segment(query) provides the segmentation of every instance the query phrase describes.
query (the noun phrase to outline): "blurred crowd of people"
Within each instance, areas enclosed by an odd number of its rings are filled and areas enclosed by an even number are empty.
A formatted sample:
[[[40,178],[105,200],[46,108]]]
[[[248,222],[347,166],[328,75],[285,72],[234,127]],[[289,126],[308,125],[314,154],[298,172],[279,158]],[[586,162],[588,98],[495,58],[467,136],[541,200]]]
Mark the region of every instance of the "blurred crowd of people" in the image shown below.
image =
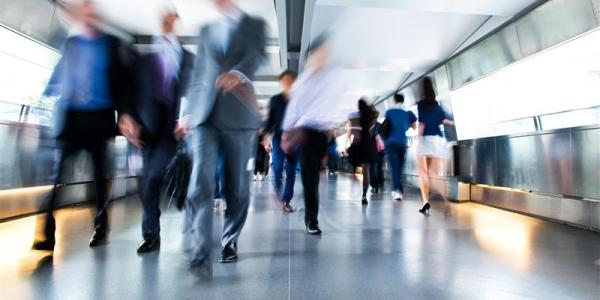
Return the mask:
[[[196,55],[183,48],[176,35],[175,25],[180,17],[174,8],[166,8],[161,15],[161,34],[153,37],[153,52],[143,53],[103,30],[103,22],[93,2],[83,0],[71,5],[67,12],[80,27],[80,33],[67,38],[62,55],[44,94],[60,96],[57,113],[56,135],[60,150],[53,190],[44,202],[33,249],[53,251],[56,240],[54,212],[57,191],[62,185],[61,177],[64,161],[81,150],[91,153],[96,185],[96,213],[94,231],[88,245],[94,247],[108,242],[109,175],[105,167],[109,158],[107,152],[108,143],[117,133],[125,136],[130,143],[143,151],[143,171],[139,186],[143,212],[141,224],[142,241],[136,249],[139,254],[160,249],[160,200],[165,191],[165,178],[187,170],[172,170],[177,166],[189,164],[188,179],[177,180],[178,195],[184,214],[184,246],[191,270],[210,273],[213,233],[214,199],[221,199],[224,213],[220,263],[237,262],[238,241],[247,217],[250,199],[251,170],[259,182],[266,177],[271,164],[275,198],[285,213],[295,212],[292,202],[298,168],[304,190],[304,217],[307,234],[321,235],[319,223],[319,182],[323,158],[328,157],[329,174],[336,174],[340,168],[336,139],[341,134],[339,129],[347,120],[350,145],[347,151],[350,164],[362,170],[362,204],[368,204],[367,193],[370,184],[373,194],[383,191],[384,177],[383,166],[386,155],[391,168],[393,200],[402,200],[404,191],[401,181],[402,170],[408,146],[407,130],[418,127],[419,137],[418,160],[420,184],[423,202],[421,213],[429,212],[429,187],[442,190],[432,178],[441,173],[446,155],[440,125],[453,123],[439,105],[430,78],[423,81],[423,98],[418,105],[418,117],[403,108],[404,96],[399,94],[394,95],[395,107],[385,112],[385,122],[379,122],[379,112],[365,99],[359,99],[357,112],[348,115],[339,111],[338,96],[344,93],[344,86],[335,83],[340,71],[331,64],[327,35],[323,34],[310,43],[305,70],[300,75],[288,69],[279,76],[281,92],[270,99],[266,121],[261,120],[252,80],[265,57],[265,21],[242,12],[234,0],[212,0],[222,17],[200,28]]]

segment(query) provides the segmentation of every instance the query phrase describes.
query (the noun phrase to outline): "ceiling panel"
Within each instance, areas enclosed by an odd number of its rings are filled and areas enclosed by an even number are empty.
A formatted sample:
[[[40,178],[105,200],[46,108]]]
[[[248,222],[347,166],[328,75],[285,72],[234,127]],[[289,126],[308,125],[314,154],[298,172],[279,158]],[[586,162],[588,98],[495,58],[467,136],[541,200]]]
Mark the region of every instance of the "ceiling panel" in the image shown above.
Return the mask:
[[[181,35],[196,35],[201,25],[219,18],[219,14],[210,0],[175,0],[171,1],[159,0],[96,0],[106,18],[118,25],[137,34],[154,34],[159,32],[159,22],[160,14],[163,8],[168,5],[172,5],[176,7],[181,17],[181,21],[177,32]],[[268,28],[267,32],[269,36],[274,38],[278,36],[277,20],[273,1],[263,0],[238,0],[240,7],[249,14],[262,17],[266,21]]]
[[[467,14],[511,16],[517,13],[525,7],[537,1],[535,0],[443,0],[317,0],[318,5],[340,6],[347,7],[370,8],[399,9],[405,10],[452,13]]]

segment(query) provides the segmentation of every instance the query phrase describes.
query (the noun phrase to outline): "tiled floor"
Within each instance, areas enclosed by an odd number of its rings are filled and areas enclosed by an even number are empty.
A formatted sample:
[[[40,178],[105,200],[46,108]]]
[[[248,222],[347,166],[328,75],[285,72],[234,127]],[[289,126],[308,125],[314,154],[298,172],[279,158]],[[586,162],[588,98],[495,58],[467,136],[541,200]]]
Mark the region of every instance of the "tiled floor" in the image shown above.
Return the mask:
[[[360,186],[348,177],[322,178],[320,222],[324,233],[321,237],[308,236],[304,231],[301,190],[299,182],[297,195],[293,202],[300,210],[290,215],[283,215],[273,202],[270,182],[253,182],[252,203],[248,221],[239,244],[240,262],[223,266],[215,262],[213,280],[200,280],[187,270],[180,244],[180,226],[182,214],[171,208],[164,211],[162,218],[162,248],[159,253],[137,256],[135,249],[140,239],[140,206],[137,197],[132,197],[116,202],[111,213],[112,229],[110,244],[94,249],[87,247],[91,226],[91,215],[87,208],[79,207],[60,210],[58,218],[59,233],[57,247],[53,258],[42,252],[29,252],[34,224],[33,217],[0,224],[0,299],[455,299],[600,299],[600,234],[471,203],[452,204],[453,216],[443,216],[441,203],[434,203],[431,216],[425,217],[417,212],[420,204],[416,191],[409,192],[406,200],[395,204],[387,194],[372,197],[367,208],[360,204]],[[215,229],[220,230],[222,219],[217,217]],[[215,240],[215,252],[220,251]]]

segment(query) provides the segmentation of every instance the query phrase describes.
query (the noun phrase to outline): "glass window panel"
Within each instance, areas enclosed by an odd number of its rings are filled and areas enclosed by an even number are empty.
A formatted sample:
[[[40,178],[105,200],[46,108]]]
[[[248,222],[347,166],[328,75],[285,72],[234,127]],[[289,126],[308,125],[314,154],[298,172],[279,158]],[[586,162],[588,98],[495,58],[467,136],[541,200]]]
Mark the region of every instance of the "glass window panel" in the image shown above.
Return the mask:
[[[499,132],[503,134],[526,132],[527,127],[512,127],[515,132],[506,132],[494,125],[503,126],[504,122],[540,115],[592,107],[600,104],[600,30],[594,30],[571,41],[515,63],[491,75],[450,92],[459,139],[467,139],[495,135]]]
[[[516,22],[520,45],[524,56],[528,56],[594,28],[597,24],[595,19],[593,6],[591,0],[553,0],[540,6]]]
[[[46,125],[51,124],[51,117],[47,116],[56,102],[56,98],[46,98],[40,97],[54,68],[60,57],[58,52],[14,32],[0,27],[0,64],[4,72],[0,72],[0,104],[0,119],[17,122],[26,121],[36,124]],[[21,111],[22,104],[36,109]]]
[[[575,127],[588,125],[593,124],[600,124],[600,106],[590,108],[546,115],[541,116],[542,129],[547,130],[565,128]]]
[[[511,24],[500,31],[492,35],[472,48],[466,51],[451,61],[447,65],[451,80],[452,90],[467,83],[480,78],[521,58],[515,26]]]

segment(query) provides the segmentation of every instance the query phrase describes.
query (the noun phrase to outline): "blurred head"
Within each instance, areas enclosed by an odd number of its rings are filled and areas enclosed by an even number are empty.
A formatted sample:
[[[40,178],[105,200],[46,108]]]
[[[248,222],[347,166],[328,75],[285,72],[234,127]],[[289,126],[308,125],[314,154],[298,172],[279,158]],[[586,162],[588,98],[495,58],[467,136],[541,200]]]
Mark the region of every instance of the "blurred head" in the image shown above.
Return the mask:
[[[163,12],[161,22],[161,30],[163,34],[169,34],[174,33],[176,23],[179,18],[179,16],[177,12],[174,8],[168,8]]]
[[[294,82],[297,77],[297,75],[294,71],[290,70],[286,70],[279,75],[279,80],[280,86],[282,90],[284,93],[288,93],[291,89],[292,86]]]
[[[403,104],[404,102],[404,95],[400,93],[395,93],[393,97],[395,105],[396,104]]]
[[[233,10],[237,9],[237,5],[236,0],[212,0],[213,3],[217,9],[220,13],[226,15],[230,13]]]
[[[325,34],[321,34],[311,42],[308,52],[308,64],[314,68],[319,69],[327,65],[329,61],[329,55],[328,36]]]
[[[361,98],[358,102],[358,109],[361,114],[366,114],[370,112],[371,111],[371,107],[367,102],[365,98]]]
[[[101,19],[98,12],[97,8],[93,2],[89,0],[82,0],[74,5],[73,13],[75,18],[82,28],[84,32],[84,34],[88,34],[92,35],[96,34],[100,31]]]
[[[433,86],[433,82],[431,78],[429,77],[425,77],[422,81],[421,85],[422,89],[421,91],[422,95],[422,101],[428,106],[436,106],[439,104],[436,100],[436,94]]]

